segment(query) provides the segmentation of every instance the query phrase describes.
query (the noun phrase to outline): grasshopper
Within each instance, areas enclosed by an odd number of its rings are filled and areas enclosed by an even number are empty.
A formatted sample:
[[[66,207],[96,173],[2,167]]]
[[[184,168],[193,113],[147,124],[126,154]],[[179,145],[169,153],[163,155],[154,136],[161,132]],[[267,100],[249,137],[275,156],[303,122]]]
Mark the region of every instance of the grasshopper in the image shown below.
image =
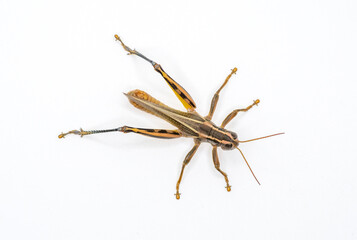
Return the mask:
[[[186,156],[183,162],[180,174],[176,186],[176,199],[180,199],[180,194],[179,189],[185,167],[191,160],[202,142],[209,142],[213,147],[212,152],[213,162],[216,169],[222,174],[225,179],[227,192],[231,192],[231,188],[227,174],[221,170],[217,152],[219,147],[225,150],[229,150],[238,149],[255,179],[259,185],[260,185],[242,151],[238,147],[239,143],[243,143],[283,134],[279,133],[249,140],[243,141],[239,140],[235,132],[225,129],[226,125],[240,112],[246,112],[259,103],[259,99],[255,100],[252,104],[245,108],[241,109],[235,109],[225,118],[219,127],[211,121],[219,99],[219,94],[228,82],[232,75],[237,72],[237,68],[233,68],[221,86],[216,92],[213,97],[208,115],[203,117],[195,111],[196,105],[190,94],[164,71],[161,65],[151,60],[139,52],[126,46],[118,35],[114,35],[115,39],[120,42],[125,51],[130,55],[135,55],[142,58],[147,61],[153,66],[154,70],[161,74],[161,75],[187,110],[187,112],[174,109],[162,103],[145,92],[140,90],[134,90],[124,94],[133,106],[141,110],[154,115],[165,120],[177,128],[176,130],[156,129],[148,129],[125,126],[112,129],[83,131],[83,129],[70,131],[66,133],[62,133],[57,137],[62,138],[69,134],[73,134],[81,136],[100,133],[112,132],[135,133],[147,136],[166,139],[170,139],[182,137],[188,137],[194,139],[194,146]]]

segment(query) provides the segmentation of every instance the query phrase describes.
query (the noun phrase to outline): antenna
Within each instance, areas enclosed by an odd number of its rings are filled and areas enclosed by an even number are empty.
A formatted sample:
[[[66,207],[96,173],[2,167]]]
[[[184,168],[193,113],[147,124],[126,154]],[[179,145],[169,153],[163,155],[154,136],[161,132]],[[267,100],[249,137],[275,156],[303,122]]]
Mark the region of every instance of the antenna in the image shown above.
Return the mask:
[[[236,147],[240,152],[244,159],[252,174],[259,185],[260,185],[260,183],[253,172],[245,157],[242,152],[238,147]]]
[[[253,141],[262,139],[275,136],[283,134],[286,134],[283,132],[281,133],[279,133],[271,135],[266,136],[253,139],[243,141],[239,141],[239,143],[244,143]]]

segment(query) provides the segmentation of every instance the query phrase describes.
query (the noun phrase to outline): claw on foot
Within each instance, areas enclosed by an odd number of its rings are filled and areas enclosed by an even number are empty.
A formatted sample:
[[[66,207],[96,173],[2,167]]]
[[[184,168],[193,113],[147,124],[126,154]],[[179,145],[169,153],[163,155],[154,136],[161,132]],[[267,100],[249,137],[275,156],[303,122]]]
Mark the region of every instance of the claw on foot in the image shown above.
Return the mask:
[[[86,135],[90,133],[86,131],[84,131],[81,127],[80,130],[73,130],[66,133],[60,133],[62,134],[58,135],[58,138],[64,138],[66,135],[71,134],[80,135],[82,138],[85,134]]]
[[[231,186],[227,184],[227,186],[225,187],[229,193],[231,190]]]
[[[232,69],[232,75],[234,73],[235,74],[236,73],[238,69],[235,67],[236,68]]]
[[[124,50],[128,52],[128,55],[135,54],[135,52],[137,51],[133,50],[124,44],[123,42],[117,34],[114,35],[114,36],[116,40],[116,41],[120,41],[121,44],[124,49]]]
[[[260,100],[258,99],[254,101],[254,105],[258,105],[259,102],[260,104]]]
[[[176,194],[173,195],[175,195],[177,200],[181,199],[180,198],[180,194],[181,195],[177,190]]]

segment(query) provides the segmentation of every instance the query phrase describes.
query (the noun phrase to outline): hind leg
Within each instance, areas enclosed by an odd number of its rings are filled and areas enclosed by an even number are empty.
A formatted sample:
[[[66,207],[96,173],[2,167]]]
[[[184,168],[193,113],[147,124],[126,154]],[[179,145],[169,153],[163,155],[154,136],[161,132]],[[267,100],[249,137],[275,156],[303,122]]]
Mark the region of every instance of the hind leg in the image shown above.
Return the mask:
[[[80,130],[73,130],[66,133],[61,133],[58,137],[63,139],[66,135],[71,134],[79,135],[82,137],[85,135],[89,135],[93,134],[111,132],[116,132],[131,133],[129,132],[137,133],[143,135],[152,137],[169,139],[173,138],[177,138],[181,137],[181,133],[177,130],[152,129],[136,128],[131,127],[127,126],[117,128],[113,129],[101,130],[96,130],[84,131],[81,127]]]
[[[125,51],[127,51],[129,55],[133,54],[138,56],[149,62],[155,68],[153,69],[162,75],[162,76],[170,87],[174,92],[176,96],[181,102],[187,110],[193,111],[196,107],[196,105],[194,101],[188,92],[179,84],[174,80],[162,69],[161,65],[148,58],[139,52],[134,49],[134,50],[129,47],[125,45],[118,35],[115,35],[116,40],[120,42],[123,47]]]

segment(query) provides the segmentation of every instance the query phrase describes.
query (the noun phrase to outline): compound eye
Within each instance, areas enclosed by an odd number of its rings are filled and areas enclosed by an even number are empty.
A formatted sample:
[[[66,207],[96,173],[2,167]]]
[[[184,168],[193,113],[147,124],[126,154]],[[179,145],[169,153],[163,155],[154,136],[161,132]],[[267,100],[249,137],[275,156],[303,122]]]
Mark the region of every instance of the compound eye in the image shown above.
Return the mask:
[[[234,140],[237,139],[237,134],[233,132],[231,134]]]
[[[233,148],[233,144],[231,143],[227,143],[229,144],[225,144],[224,143],[223,148],[228,150]]]

